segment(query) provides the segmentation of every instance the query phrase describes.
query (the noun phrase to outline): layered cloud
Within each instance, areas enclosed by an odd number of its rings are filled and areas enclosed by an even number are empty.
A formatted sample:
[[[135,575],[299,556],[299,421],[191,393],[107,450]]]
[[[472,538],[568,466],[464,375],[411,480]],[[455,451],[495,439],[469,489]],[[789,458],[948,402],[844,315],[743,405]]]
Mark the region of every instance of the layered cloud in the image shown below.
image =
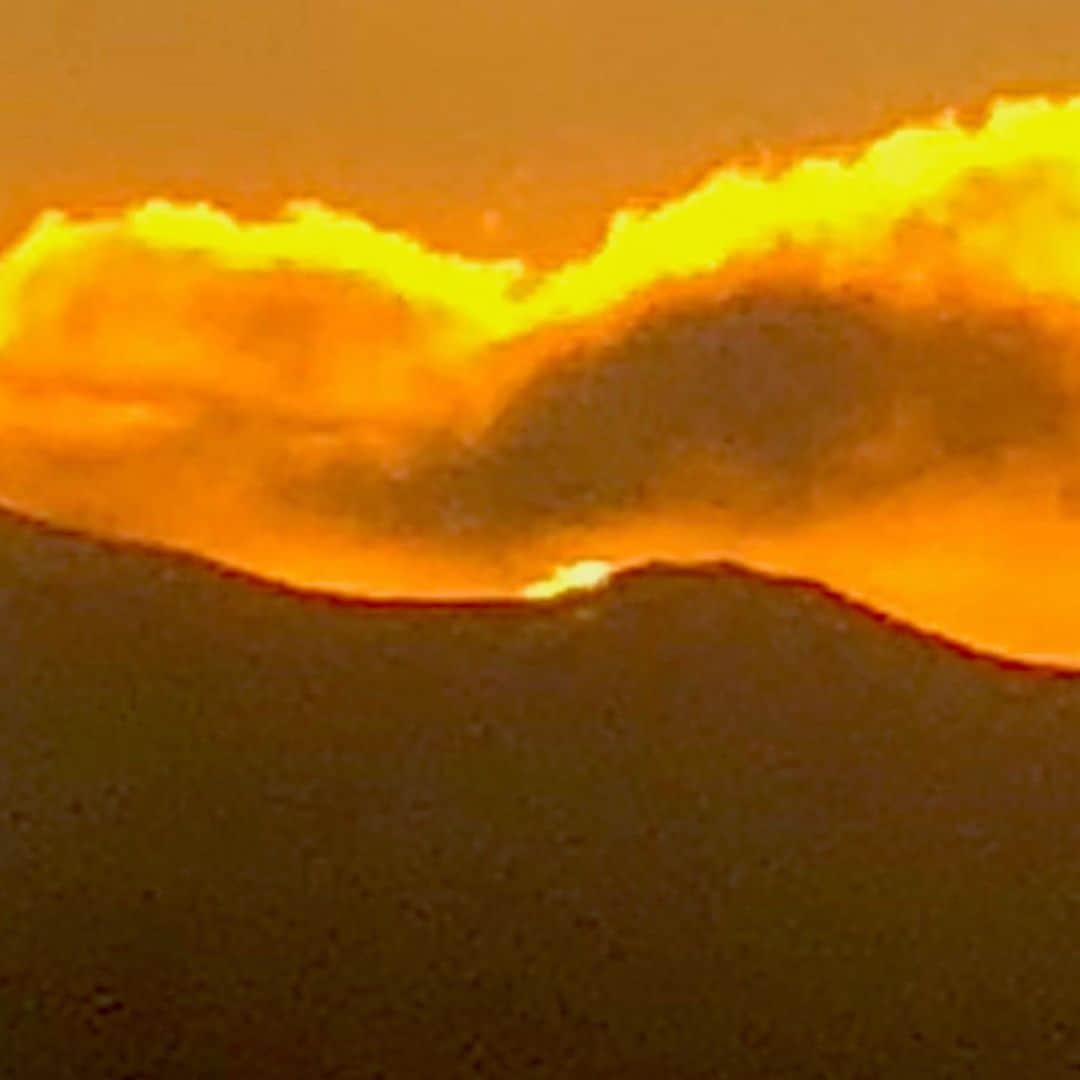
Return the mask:
[[[56,214],[44,217],[0,265],[0,501],[68,524],[193,550],[283,581],[362,593],[445,596],[517,592],[561,562],[731,556],[818,578],[936,628],[1016,653],[1080,657],[1080,616],[1039,615],[1029,599],[1052,570],[1057,587],[1080,600],[1080,577],[1065,554],[1080,535],[1080,321],[1080,102],[998,105],[976,131],[946,119],[826,158],[717,173],[692,193],[658,209],[617,214],[605,245],[590,258],[543,275],[522,262],[483,263],[429,251],[408,239],[313,205],[293,206],[279,222],[243,225],[211,209],[152,202],[116,219],[76,223]]]

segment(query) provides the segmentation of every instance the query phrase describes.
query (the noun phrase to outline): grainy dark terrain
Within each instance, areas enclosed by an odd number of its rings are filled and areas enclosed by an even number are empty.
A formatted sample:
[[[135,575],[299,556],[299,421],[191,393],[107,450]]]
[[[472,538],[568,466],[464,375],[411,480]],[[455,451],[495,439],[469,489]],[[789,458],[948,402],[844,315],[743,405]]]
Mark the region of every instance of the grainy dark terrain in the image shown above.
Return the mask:
[[[18,1080],[325,1077],[1045,1077],[1080,1075],[1080,680],[1006,667],[916,636],[805,586],[769,581],[727,568],[635,572],[601,593],[551,606],[450,608],[348,605],[290,595],[182,560],[96,544],[3,517],[0,531],[0,1075]]]

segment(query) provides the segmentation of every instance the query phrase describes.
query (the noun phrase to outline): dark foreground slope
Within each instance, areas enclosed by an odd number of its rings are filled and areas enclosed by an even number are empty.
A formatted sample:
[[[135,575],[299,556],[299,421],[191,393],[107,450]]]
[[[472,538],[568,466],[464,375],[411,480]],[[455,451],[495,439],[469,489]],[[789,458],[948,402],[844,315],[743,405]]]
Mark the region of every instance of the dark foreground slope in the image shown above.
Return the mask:
[[[294,598],[187,563],[87,544],[0,519],[0,1076],[22,1078],[443,1077],[1069,1076],[1080,1066],[1080,682],[1004,669],[899,631],[813,591],[730,571],[637,573],[601,594],[551,608],[370,608]]]

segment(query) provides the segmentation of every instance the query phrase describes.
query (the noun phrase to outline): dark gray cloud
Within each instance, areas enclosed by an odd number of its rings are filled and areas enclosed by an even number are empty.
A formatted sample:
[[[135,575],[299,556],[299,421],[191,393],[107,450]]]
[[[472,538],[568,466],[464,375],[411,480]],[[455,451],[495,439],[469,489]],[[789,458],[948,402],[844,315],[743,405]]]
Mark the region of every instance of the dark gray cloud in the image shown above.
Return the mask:
[[[343,456],[316,473],[293,477],[287,497],[316,502],[323,508],[393,532],[495,542],[618,513],[688,503],[707,504],[755,519],[803,517],[825,506],[887,494],[936,470],[993,471],[1014,452],[1063,447],[1071,431],[1074,403],[1062,375],[1062,344],[1023,311],[989,313],[960,305],[915,310],[854,294],[832,295],[768,286],[716,301],[699,300],[648,314],[607,345],[551,359],[517,395],[480,440],[470,444],[444,437],[430,441],[406,471],[391,476]]]

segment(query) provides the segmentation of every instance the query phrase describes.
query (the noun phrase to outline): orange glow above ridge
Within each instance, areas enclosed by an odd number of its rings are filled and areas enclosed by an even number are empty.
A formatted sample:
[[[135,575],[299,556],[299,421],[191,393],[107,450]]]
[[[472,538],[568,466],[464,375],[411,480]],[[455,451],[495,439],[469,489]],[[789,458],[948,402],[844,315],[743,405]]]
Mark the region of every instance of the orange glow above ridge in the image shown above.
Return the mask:
[[[812,578],[925,627],[1008,655],[1080,663],[1080,381],[1080,99],[999,101],[975,129],[946,116],[845,151],[772,167],[722,169],[657,209],[616,212],[602,246],[587,257],[544,272],[521,260],[483,261],[440,252],[313,202],[291,204],[277,221],[245,224],[210,206],[151,200],[116,217],[81,221],[50,211],[0,261],[0,502],[63,523],[188,550],[295,585],[382,596],[521,595],[535,600],[602,585],[614,567],[662,559],[727,559]]]

